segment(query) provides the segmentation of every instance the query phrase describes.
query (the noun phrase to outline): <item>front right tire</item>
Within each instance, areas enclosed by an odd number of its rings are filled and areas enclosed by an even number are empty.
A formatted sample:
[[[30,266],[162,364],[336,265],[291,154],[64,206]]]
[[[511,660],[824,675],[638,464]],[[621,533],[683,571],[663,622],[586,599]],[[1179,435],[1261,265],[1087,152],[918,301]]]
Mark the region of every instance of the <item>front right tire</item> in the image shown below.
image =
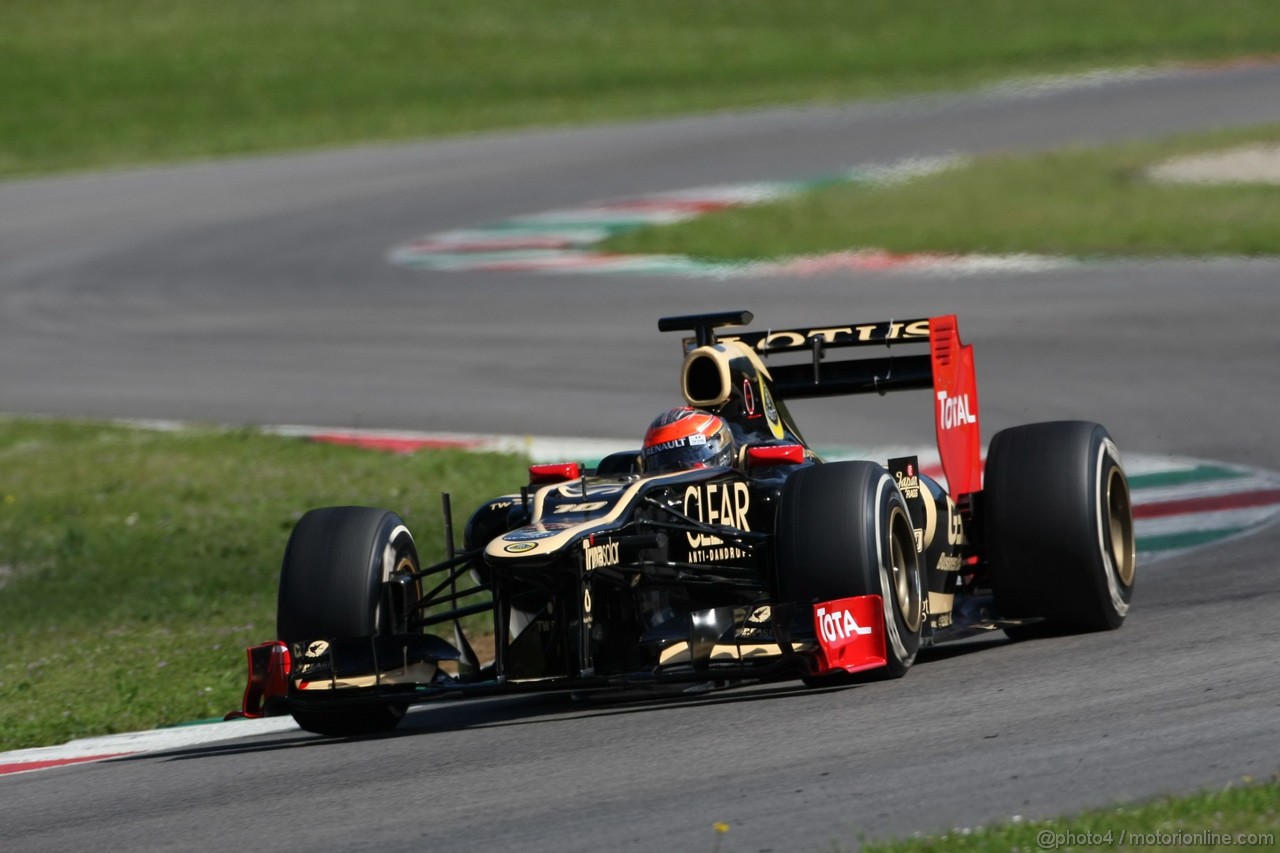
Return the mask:
[[[920,645],[925,612],[924,587],[913,527],[906,503],[886,468],[869,461],[831,462],[797,470],[785,483],[779,500],[776,523],[776,562],[781,599],[807,606],[818,602],[871,594],[880,595],[884,601],[887,667],[866,673],[871,677],[903,677],[914,661]]]

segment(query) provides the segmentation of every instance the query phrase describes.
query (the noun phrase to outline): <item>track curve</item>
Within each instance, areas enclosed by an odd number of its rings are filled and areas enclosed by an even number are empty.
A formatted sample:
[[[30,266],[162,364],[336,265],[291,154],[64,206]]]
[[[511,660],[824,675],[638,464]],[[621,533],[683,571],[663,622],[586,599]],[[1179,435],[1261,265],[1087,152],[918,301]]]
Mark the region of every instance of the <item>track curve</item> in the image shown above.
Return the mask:
[[[1039,148],[1280,119],[1280,67],[1124,75],[1084,84],[838,108],[783,110],[20,182],[0,187],[0,411],[543,434],[633,435],[676,396],[677,342],[655,331],[659,314],[748,306],[762,323],[959,313],[965,339],[976,344],[987,434],[1014,423],[1077,416],[1106,422],[1124,450],[1188,455],[1280,471],[1274,398],[1280,263],[1264,260],[1112,262],[1028,276],[981,275],[952,280],[898,273],[723,281],[421,272],[387,264],[387,249],[419,234],[604,198],[733,181],[800,178],[866,162],[1006,148]],[[0,822],[17,847],[43,850],[84,844],[208,850],[269,840],[273,847],[547,849],[714,847],[714,822],[729,823],[721,850],[811,849],[836,841],[1030,816],[1271,775],[1276,766],[1277,528],[1159,563],[1144,571],[1130,620],[1120,633],[1016,644],[993,640],[937,650],[905,681],[830,692],[766,686],[675,702],[583,705],[550,697],[429,706],[392,737],[351,743],[278,735],[0,779]],[[796,411],[812,442],[929,444],[928,400],[887,398],[866,404],[823,402]]]

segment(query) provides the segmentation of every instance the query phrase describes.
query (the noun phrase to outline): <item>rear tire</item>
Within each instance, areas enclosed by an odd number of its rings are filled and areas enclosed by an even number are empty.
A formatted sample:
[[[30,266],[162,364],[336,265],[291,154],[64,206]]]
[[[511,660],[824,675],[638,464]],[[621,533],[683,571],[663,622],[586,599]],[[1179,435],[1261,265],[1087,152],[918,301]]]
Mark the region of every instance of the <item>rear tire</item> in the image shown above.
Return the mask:
[[[1081,420],[1024,425],[1001,431],[991,441],[984,475],[984,539],[997,611],[1004,617],[1043,617],[1044,622],[1005,630],[1015,640],[1058,633],[1110,630],[1119,627],[1128,612],[1135,580],[1136,548],[1129,488],[1116,446],[1103,426]]]
[[[881,595],[885,606],[887,666],[861,675],[874,678],[902,678],[915,660],[925,616],[924,587],[908,506],[885,468],[868,461],[830,462],[798,470],[786,481],[779,500],[776,530],[776,562],[781,599],[807,606],[817,602],[870,594]],[[809,679],[805,683],[825,684],[849,678],[839,675],[835,678]]]
[[[396,630],[388,615],[381,614],[381,585],[394,573],[419,571],[419,562],[412,536],[400,518],[390,511],[363,507],[331,507],[309,511],[297,523],[284,553],[278,599],[277,637],[287,643],[326,639],[367,637]],[[294,719],[302,729],[329,736],[349,736],[392,730],[404,716],[408,703],[386,703],[327,708],[322,710],[292,709]]]

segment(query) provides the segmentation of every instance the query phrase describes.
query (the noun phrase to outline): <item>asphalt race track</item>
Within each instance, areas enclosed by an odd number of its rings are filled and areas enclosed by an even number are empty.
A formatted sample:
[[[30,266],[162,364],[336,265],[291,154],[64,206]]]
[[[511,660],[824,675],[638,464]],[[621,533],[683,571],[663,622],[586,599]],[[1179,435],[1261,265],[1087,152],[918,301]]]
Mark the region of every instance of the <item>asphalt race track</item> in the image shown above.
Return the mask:
[[[963,337],[976,345],[985,434],[1015,423],[1077,416],[1106,422],[1123,450],[1181,454],[1280,471],[1276,418],[1280,261],[1093,263],[1047,273],[944,277],[894,272],[754,279],[425,272],[388,264],[387,249],[421,234],[601,199],[726,182],[803,177],[911,156],[1049,147],[1280,120],[1280,65],[1139,75],[891,104],[790,110],[457,140],[1,184],[0,201],[0,412],[639,438],[650,417],[677,400],[678,340],[655,330],[659,315],[744,307],[771,327],[958,313]],[[115,849],[802,850],[1022,816],[1031,817],[1269,776],[1280,769],[1278,528],[1143,567],[1133,613],[1119,633],[1014,644],[996,638],[932,652],[906,680],[827,692],[777,684],[667,702],[612,703],[529,696],[428,706],[388,738],[330,742],[298,732],[0,778],[0,838],[12,849]],[[927,394],[797,406],[811,442],[930,444]]]

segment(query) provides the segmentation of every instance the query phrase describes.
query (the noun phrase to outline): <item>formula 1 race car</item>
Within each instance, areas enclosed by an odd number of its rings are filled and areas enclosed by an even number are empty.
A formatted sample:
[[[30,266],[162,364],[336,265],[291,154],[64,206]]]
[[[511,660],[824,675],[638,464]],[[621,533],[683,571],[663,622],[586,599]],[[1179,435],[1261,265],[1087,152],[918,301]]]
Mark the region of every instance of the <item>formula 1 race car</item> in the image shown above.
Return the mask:
[[[683,690],[769,679],[798,678],[809,684],[904,676],[923,646],[999,629],[1014,637],[1117,628],[1129,609],[1137,560],[1129,491],[1117,448],[1102,425],[1082,421],[1035,423],[996,433],[983,466],[972,348],[960,342],[955,316],[722,335],[721,328],[751,323],[750,311],[662,318],[659,331],[686,331],[681,387],[684,404],[655,419],[639,449],[607,456],[590,472],[578,463],[531,465],[529,484],[482,504],[468,519],[459,552],[446,533],[448,560],[423,568],[405,522],[389,510],[347,506],[311,510],[295,525],[284,555],[278,595],[277,640],[249,649],[250,675],[241,716],[291,713],[302,728],[328,736],[364,734],[393,728],[411,704],[450,695],[535,690],[586,691],[671,685]],[[938,452],[949,491],[921,471],[917,457],[826,463],[805,443],[786,406],[790,399],[929,388],[934,395]],[[476,640],[491,633],[493,648],[481,659]],[[850,358],[826,361],[828,353],[847,350]]]

